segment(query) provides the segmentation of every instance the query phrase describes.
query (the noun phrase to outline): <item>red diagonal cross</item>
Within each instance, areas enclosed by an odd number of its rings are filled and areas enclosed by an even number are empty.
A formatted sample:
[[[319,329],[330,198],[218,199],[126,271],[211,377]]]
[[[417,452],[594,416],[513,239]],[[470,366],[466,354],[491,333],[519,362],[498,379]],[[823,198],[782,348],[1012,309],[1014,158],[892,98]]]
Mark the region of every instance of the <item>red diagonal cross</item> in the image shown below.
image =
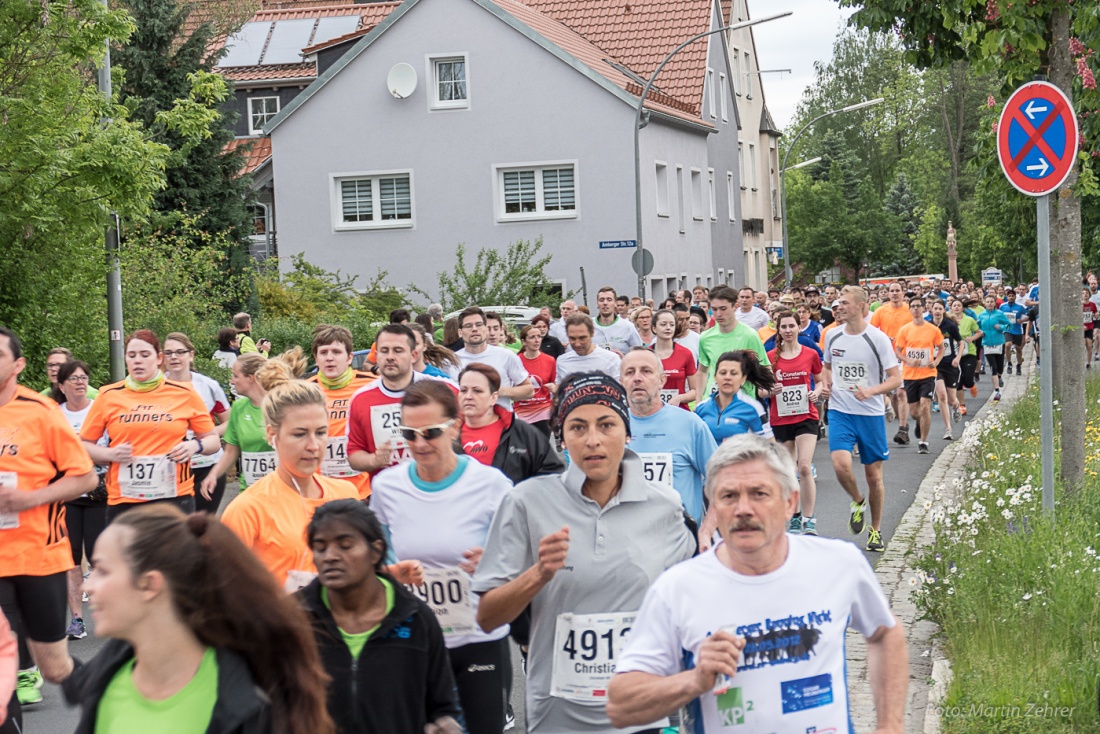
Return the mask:
[[[1012,110],[1012,118],[1020,124],[1025,133],[1029,135],[1029,140],[1022,147],[1011,162],[1012,168],[1018,169],[1020,164],[1033,147],[1038,146],[1042,152],[1051,158],[1052,162],[1061,162],[1063,156],[1056,155],[1042,137],[1046,131],[1060,115],[1065,106],[1063,100],[1060,99],[1053,103],[1053,109],[1037,129],[1026,117],[1022,115],[1019,106]],[[1044,100],[1050,104],[1050,100]]]

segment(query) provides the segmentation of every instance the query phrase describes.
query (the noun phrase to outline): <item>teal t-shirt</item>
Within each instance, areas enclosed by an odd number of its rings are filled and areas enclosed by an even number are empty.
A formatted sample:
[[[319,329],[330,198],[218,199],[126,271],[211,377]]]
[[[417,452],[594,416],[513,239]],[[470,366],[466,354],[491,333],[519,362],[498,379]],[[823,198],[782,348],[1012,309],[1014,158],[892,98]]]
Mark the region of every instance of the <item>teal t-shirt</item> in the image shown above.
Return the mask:
[[[129,660],[114,676],[105,690],[97,709],[95,734],[147,734],[152,731],[161,734],[194,734],[208,730],[217,698],[218,670],[215,650],[208,647],[194,677],[177,693],[164,700],[151,700],[142,695],[133,684],[134,659]]]
[[[250,399],[241,396],[232,405],[226,430],[223,438],[226,443],[237,447],[242,454],[272,452],[275,450],[268,444],[261,408],[254,405]],[[245,474],[241,474],[241,489],[245,488],[247,484]]]
[[[367,641],[379,629],[380,624],[362,633],[350,633],[338,627],[342,638],[354,659],[358,659]],[[388,616],[394,607],[395,594],[393,584],[386,579],[379,577],[379,581],[384,585],[386,597],[386,607],[385,614]],[[325,607],[331,611],[331,607],[327,588],[321,587],[321,597]]]

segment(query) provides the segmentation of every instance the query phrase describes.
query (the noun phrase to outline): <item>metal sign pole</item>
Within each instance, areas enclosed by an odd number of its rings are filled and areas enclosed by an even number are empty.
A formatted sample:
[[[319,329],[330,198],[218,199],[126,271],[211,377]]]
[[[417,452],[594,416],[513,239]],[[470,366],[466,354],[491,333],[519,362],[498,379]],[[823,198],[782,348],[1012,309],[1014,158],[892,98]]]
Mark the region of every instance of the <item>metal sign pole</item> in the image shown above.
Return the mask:
[[[1039,318],[1041,327],[1040,344],[1041,459],[1042,501],[1044,512],[1054,519],[1054,398],[1052,372],[1052,345],[1053,329],[1050,254],[1050,229],[1049,224],[1050,194],[1037,197],[1037,228],[1039,271]]]

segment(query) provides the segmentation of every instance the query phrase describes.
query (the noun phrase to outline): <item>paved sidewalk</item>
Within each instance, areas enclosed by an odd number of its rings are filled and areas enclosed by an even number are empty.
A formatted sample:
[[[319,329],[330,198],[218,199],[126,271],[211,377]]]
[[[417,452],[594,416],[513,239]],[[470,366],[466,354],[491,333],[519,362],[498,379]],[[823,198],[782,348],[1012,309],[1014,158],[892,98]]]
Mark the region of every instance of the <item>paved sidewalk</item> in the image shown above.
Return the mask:
[[[954,499],[964,488],[954,486],[954,479],[964,477],[971,456],[957,436],[955,443],[940,454],[921,483],[910,509],[906,512],[889,542],[886,551],[875,566],[875,572],[894,612],[907,630],[910,676],[906,709],[905,734],[939,733],[939,719],[934,713],[929,717],[929,698],[935,662],[944,656],[935,648],[932,637],[938,627],[930,621],[918,619],[919,613],[912,597],[909,581],[916,573],[911,563],[922,549],[934,543],[935,533],[930,510],[923,505],[932,501],[936,487],[940,488],[944,499]],[[876,721],[873,700],[867,676],[865,639],[857,633],[850,631],[847,642],[848,658],[848,680],[852,721],[857,732],[873,731]],[[1009,376],[1002,389],[1002,400],[998,403],[990,398],[977,414],[978,419],[987,417],[990,413],[1007,411],[1026,391],[1036,369],[1033,359],[1025,364],[1022,376]],[[891,490],[887,473],[887,492]]]

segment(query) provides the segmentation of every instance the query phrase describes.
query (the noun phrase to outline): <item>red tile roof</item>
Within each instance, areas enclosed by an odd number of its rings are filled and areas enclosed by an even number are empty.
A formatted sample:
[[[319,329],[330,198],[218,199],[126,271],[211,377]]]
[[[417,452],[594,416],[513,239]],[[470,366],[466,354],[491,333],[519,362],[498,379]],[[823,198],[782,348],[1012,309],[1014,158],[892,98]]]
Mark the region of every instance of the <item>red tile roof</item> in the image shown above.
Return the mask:
[[[314,62],[297,64],[255,65],[254,66],[221,68],[217,70],[227,79],[238,82],[296,79],[314,79],[317,75],[316,66]]]
[[[528,6],[565,24],[643,78],[648,79],[661,61],[678,45],[692,36],[710,29],[712,6],[711,0],[525,0]],[[683,50],[666,65],[655,83],[662,91],[699,110],[703,97],[708,42],[703,39]],[[723,4],[723,11],[728,17],[727,0]]]
[[[248,146],[252,146],[243,152],[244,164],[241,171],[242,175],[247,175],[253,173],[271,158],[272,150],[270,137],[258,137],[256,138],[238,138],[229,142],[226,146],[226,151],[231,151]]]

